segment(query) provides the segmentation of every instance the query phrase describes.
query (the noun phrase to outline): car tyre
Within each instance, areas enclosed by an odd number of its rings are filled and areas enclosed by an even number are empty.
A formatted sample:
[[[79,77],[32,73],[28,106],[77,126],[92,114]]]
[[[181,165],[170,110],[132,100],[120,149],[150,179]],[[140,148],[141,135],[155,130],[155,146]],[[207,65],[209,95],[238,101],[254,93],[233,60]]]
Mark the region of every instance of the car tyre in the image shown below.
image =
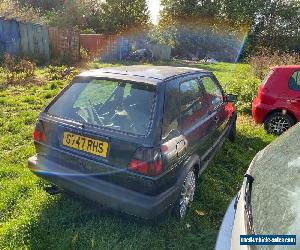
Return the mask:
[[[231,142],[234,142],[236,138],[236,120],[235,120],[232,125],[229,132],[228,137]]]
[[[280,112],[275,112],[268,115],[264,122],[264,127],[267,132],[271,134],[274,134],[278,136],[285,132],[291,127],[295,124],[294,120],[292,116],[286,113]]]
[[[188,209],[191,205],[193,201],[194,197],[196,180],[195,174],[193,169],[191,169],[187,174],[183,183],[181,187],[180,193],[176,201],[175,202],[173,209],[173,216],[179,220],[184,218],[186,214]]]

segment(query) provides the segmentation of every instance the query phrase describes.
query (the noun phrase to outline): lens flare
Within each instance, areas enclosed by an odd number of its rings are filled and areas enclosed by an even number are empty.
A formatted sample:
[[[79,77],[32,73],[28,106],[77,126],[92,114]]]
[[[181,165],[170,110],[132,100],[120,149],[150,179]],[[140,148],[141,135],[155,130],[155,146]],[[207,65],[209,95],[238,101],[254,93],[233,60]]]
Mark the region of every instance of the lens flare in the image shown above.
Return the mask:
[[[186,59],[198,60],[212,58],[216,59],[218,61],[237,62],[241,57],[247,38],[250,26],[245,24],[237,24],[225,20],[214,18],[184,17],[172,17],[171,19],[163,17],[158,28],[161,35],[162,39],[166,41],[173,46],[173,55]]]

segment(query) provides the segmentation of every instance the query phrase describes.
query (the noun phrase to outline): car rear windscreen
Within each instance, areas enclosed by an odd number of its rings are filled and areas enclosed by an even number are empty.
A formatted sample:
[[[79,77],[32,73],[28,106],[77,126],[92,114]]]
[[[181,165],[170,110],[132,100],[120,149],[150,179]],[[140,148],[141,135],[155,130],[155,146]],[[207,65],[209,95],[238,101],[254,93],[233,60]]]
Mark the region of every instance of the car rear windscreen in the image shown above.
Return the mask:
[[[140,135],[144,135],[148,133],[150,129],[156,97],[156,92],[154,86],[138,83],[133,83],[115,80],[97,79],[90,79],[77,78],[71,86],[62,94],[54,102],[46,111],[51,115],[78,122],[102,127],[133,134]]]

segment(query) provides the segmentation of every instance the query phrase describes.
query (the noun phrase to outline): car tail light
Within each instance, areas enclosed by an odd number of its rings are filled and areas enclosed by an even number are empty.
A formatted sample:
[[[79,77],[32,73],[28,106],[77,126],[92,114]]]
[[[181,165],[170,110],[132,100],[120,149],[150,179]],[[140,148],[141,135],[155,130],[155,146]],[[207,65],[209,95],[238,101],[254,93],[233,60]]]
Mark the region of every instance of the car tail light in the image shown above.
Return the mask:
[[[42,124],[39,122],[38,121],[34,130],[33,135],[34,141],[42,142],[46,142],[46,136],[43,129]]]
[[[145,175],[150,176],[155,176],[161,173],[163,169],[162,159],[162,155],[160,149],[150,148],[139,148],[135,153],[129,165],[129,169],[132,171]]]

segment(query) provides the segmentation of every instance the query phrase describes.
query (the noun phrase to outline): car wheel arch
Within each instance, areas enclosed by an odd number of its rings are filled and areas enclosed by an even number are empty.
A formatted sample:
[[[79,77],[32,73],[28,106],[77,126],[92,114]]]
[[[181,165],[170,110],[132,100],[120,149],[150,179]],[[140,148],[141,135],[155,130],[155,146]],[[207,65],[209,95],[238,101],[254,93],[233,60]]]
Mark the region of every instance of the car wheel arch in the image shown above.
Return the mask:
[[[182,182],[187,174],[192,168],[195,174],[197,178],[198,177],[200,170],[200,158],[198,154],[193,154],[195,155],[191,155],[183,164],[183,170],[181,174],[181,178],[179,179],[183,179]]]
[[[182,217],[179,216],[179,204],[181,193],[182,187],[184,184],[186,179],[190,172],[193,172],[195,176],[194,180],[196,180],[198,176],[198,174],[200,170],[200,159],[199,155],[195,154],[191,156],[183,163],[182,168],[182,170],[180,176],[177,181],[177,190],[176,194],[177,198],[171,203],[172,205],[172,213],[177,219],[181,219]]]
[[[292,117],[292,118],[294,121],[295,124],[297,121],[296,117],[293,112],[288,109],[284,108],[278,108],[276,109],[275,109],[266,114],[265,118],[264,116],[263,124],[269,116],[277,112],[282,112],[286,111],[286,115],[287,114]]]

